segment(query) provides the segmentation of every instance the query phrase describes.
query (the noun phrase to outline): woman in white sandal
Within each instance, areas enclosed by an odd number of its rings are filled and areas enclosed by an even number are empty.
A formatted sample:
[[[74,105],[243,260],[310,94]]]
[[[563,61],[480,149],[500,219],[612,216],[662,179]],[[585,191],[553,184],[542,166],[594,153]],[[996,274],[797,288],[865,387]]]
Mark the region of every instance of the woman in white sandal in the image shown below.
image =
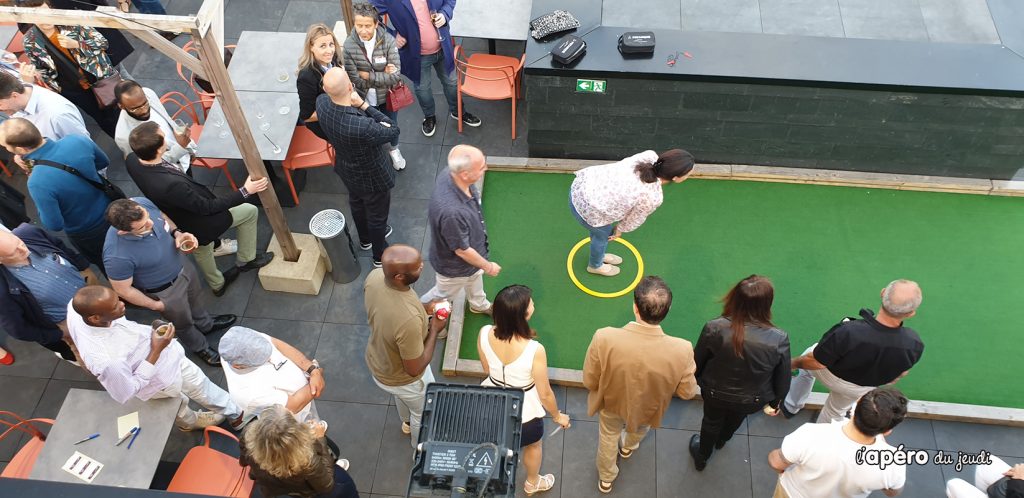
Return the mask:
[[[524,490],[527,496],[552,489],[555,477],[551,474],[540,475],[545,410],[551,414],[554,422],[564,428],[570,427],[569,417],[558,410],[557,402],[548,380],[545,348],[534,339],[536,335],[527,322],[534,312],[532,292],[527,286],[511,285],[498,292],[493,303],[493,325],[484,326],[479,333],[478,353],[488,378],[481,383],[486,386],[498,386],[523,389],[525,393],[522,415],[523,422],[521,444],[522,460],[527,472]]]

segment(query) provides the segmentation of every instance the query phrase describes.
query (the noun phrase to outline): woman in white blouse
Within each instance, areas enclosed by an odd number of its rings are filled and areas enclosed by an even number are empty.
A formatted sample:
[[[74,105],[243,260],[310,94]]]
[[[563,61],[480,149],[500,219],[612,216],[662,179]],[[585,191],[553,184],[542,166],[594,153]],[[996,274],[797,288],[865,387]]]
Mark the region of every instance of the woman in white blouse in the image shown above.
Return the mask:
[[[640,227],[648,216],[660,206],[663,200],[662,186],[669,183],[680,183],[687,179],[694,166],[694,158],[689,152],[679,149],[672,149],[660,154],[648,150],[614,163],[589,167],[578,171],[570,190],[570,208],[578,222],[591,234],[590,254],[587,271],[596,275],[615,276],[620,272],[618,266],[623,258],[607,252],[608,242]]]
[[[525,393],[523,404],[521,447],[523,463],[527,473],[524,489],[527,496],[548,490],[554,485],[554,476],[550,474],[540,475],[545,410],[552,415],[552,420],[564,428],[570,427],[569,417],[558,410],[557,402],[548,380],[545,348],[533,339],[536,335],[527,322],[534,312],[532,292],[527,286],[511,285],[498,292],[493,303],[493,324],[481,328],[478,344],[478,353],[484,370],[488,375],[481,385],[523,389]]]

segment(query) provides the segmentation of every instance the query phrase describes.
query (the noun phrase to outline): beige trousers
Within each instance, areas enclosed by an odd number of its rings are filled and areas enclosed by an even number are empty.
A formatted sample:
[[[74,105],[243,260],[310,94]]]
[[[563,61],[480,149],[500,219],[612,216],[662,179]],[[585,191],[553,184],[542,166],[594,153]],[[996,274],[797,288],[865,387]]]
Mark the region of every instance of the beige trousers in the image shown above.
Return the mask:
[[[621,417],[608,411],[603,410],[599,411],[599,441],[596,462],[600,481],[613,482],[617,477],[619,470],[617,464],[617,459],[619,447],[629,450],[636,450],[649,430],[650,426],[643,426],[636,432],[625,431],[625,420]]]

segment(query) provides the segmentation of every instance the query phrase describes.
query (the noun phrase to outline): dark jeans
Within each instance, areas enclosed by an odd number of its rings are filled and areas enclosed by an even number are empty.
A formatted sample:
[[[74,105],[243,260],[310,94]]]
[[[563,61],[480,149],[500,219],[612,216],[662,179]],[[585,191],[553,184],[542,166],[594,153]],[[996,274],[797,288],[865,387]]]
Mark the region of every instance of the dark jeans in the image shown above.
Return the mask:
[[[357,490],[356,485],[347,471],[335,465],[334,468],[334,489],[328,493],[316,495],[316,498],[359,498],[359,494]]]
[[[353,219],[361,244],[372,243],[372,254],[374,261],[380,261],[384,250],[388,245],[385,239],[386,229],[390,206],[390,190],[382,192],[354,192],[350,191],[349,196],[350,207]]]
[[[700,434],[700,454],[706,459],[710,457],[716,443],[724,444],[730,439],[743,422],[747,415],[754,413],[763,408],[763,403],[755,404],[742,404],[725,402],[708,397],[704,399],[703,417]]]
[[[77,359],[75,355],[67,343],[59,339],[57,341],[50,343],[39,343],[44,347],[59,354],[64,359],[70,361],[76,361]]]
[[[95,265],[106,275],[103,263],[103,247],[109,226],[105,221],[103,224],[96,228],[86,232],[74,233],[67,233],[68,238],[74,247],[91,263]]]
[[[392,120],[397,127],[397,112],[389,111],[386,104],[386,91],[382,91],[378,90],[377,100],[379,104],[375,108]],[[399,137],[396,136],[391,143],[392,148],[397,147],[399,143]]]
[[[439,50],[435,54],[420,55],[421,71],[419,84],[414,86],[414,92],[425,117],[435,116],[435,108],[434,97],[431,89],[432,85],[431,68],[435,72],[442,86],[444,95],[449,107],[449,113],[457,113],[457,83],[455,77],[455,71],[448,73],[445,68],[443,50]],[[465,112],[465,103],[463,108]]]

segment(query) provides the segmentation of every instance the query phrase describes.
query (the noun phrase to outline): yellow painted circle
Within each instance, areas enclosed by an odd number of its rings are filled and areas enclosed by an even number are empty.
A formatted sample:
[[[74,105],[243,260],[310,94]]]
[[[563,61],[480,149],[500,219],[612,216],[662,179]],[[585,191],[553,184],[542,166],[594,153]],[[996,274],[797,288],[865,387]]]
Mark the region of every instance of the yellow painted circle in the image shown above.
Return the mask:
[[[628,248],[636,258],[638,265],[637,274],[633,281],[625,288],[619,291],[610,293],[600,292],[595,291],[587,287],[580,282],[576,276],[572,267],[572,263],[577,251],[591,241],[588,237],[578,242],[570,251],[567,260],[567,268],[568,274],[573,283],[581,290],[589,295],[601,298],[615,298],[626,294],[634,289],[642,278],[644,268],[644,264],[641,256],[637,249],[628,241],[620,237],[615,240]]]

